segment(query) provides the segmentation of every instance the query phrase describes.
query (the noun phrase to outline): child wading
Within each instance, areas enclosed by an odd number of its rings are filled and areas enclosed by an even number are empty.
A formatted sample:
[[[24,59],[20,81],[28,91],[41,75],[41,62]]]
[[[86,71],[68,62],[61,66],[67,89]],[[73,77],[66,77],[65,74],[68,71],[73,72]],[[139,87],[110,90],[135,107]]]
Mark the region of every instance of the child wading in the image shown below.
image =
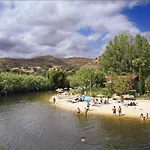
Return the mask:
[[[113,112],[113,116],[116,116],[116,107],[114,106],[113,110],[112,108]]]
[[[119,116],[121,116],[122,109],[120,105],[118,109]]]
[[[80,109],[78,107],[77,109],[77,113],[79,116],[80,112]]]

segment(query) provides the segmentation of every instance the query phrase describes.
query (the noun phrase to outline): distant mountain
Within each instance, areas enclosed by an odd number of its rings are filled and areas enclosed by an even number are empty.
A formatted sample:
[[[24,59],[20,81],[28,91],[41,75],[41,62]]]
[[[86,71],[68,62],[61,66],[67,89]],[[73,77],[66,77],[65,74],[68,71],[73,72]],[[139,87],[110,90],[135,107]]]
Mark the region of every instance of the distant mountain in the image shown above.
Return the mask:
[[[28,58],[29,59],[23,58],[0,58],[0,69],[5,69],[5,70],[14,68],[18,67],[16,68],[25,67],[23,68],[30,67],[40,67],[46,69],[56,67],[61,67],[73,69],[79,69],[80,67],[85,65],[92,61],[92,59],[88,58],[73,57],[69,58],[59,58],[52,56],[38,56],[40,57]]]
[[[94,59],[86,58],[75,57],[71,57],[69,58],[62,58],[63,61],[69,65],[70,65],[74,68],[80,68],[80,67],[85,65],[92,61]]]

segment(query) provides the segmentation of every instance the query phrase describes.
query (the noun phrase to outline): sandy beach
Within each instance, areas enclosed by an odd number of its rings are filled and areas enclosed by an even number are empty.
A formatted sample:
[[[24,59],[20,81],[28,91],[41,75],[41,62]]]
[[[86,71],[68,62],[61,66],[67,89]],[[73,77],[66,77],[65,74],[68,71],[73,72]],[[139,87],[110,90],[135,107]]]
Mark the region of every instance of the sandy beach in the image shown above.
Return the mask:
[[[117,100],[109,100],[109,104],[99,104],[93,105],[92,101],[91,103],[90,101],[90,110],[88,111],[88,115],[92,114],[107,115],[111,115],[112,117],[112,109],[115,105],[117,110],[116,116],[117,115],[118,117],[118,107],[121,106],[122,110],[122,117],[133,117],[140,118],[140,115],[142,112],[145,117],[147,113],[150,115],[150,100],[135,100],[135,104],[136,102],[137,106],[128,106],[124,105],[126,104],[130,101],[124,101],[124,104],[120,103],[119,104]],[[75,97],[71,96],[59,95],[61,96],[54,95],[56,96],[51,97],[49,101],[53,103],[53,101],[54,97],[56,101],[54,105],[56,105],[56,106],[66,110],[71,111],[77,112],[77,108],[80,108],[81,112],[81,113],[85,113],[85,109],[87,105],[87,102],[81,102],[71,103],[70,101],[75,99]]]

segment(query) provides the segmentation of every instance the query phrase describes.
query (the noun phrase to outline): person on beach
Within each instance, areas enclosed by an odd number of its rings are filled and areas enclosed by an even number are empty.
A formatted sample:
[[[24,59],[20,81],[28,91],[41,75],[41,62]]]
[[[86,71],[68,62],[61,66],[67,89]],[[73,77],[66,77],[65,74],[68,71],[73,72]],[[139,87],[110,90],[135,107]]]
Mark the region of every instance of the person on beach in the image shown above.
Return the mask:
[[[56,103],[56,99],[54,97],[53,99],[53,103],[55,104]]]
[[[149,118],[149,114],[147,112],[146,117],[147,120]]]
[[[88,111],[90,107],[90,103],[88,102],[87,102],[87,107]]]
[[[79,116],[80,112],[80,108],[77,108],[77,113]]]
[[[122,110],[121,106],[119,106],[118,110],[119,116],[121,116]]]
[[[106,103],[109,104],[109,101],[110,97],[108,96]]]
[[[85,115],[86,117],[89,109],[86,108],[85,113]]]
[[[100,102],[102,105],[103,101],[102,96],[100,99]]]
[[[96,104],[100,104],[99,103],[98,99],[94,99],[96,100]]]
[[[113,116],[116,116],[116,107],[114,106],[112,110],[113,110]]]
[[[141,113],[140,117],[142,120],[144,116],[143,113]]]
[[[121,100],[120,98],[122,104],[124,104],[124,100],[123,96],[121,96]]]

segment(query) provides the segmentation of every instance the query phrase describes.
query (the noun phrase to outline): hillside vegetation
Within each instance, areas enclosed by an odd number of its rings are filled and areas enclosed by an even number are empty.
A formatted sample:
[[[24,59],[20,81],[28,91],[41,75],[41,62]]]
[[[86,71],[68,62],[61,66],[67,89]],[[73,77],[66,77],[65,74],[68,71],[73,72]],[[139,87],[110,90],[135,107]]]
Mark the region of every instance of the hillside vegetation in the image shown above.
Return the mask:
[[[77,69],[93,60],[89,58],[88,58],[70,57],[72,58],[59,58],[51,56],[38,56],[40,57],[28,58],[29,59],[21,58],[0,58],[0,67],[1,71],[8,71],[14,68],[19,68],[36,67],[40,67],[47,70],[51,68],[58,67],[66,68],[71,69]]]

